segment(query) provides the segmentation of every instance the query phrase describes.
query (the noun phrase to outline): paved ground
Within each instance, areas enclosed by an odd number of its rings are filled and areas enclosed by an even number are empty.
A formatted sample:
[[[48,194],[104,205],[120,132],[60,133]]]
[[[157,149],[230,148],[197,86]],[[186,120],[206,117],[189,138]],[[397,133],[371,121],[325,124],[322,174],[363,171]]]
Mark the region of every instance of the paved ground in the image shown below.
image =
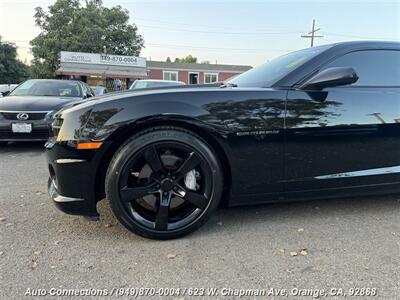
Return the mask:
[[[32,289],[69,288],[117,288],[139,287],[160,288],[164,287],[199,288],[217,287],[244,288],[281,288],[289,291],[293,288],[313,288],[318,289],[363,287],[378,288],[379,298],[400,299],[400,197],[386,197],[359,199],[344,199],[303,203],[281,204],[220,210],[201,230],[183,239],[163,242],[147,240],[132,234],[120,225],[112,215],[106,202],[98,204],[102,221],[91,222],[79,217],[62,214],[50,203],[45,190],[47,173],[41,144],[21,144],[0,148],[0,299],[22,299],[28,287]],[[290,252],[305,249],[304,255],[291,256]]]

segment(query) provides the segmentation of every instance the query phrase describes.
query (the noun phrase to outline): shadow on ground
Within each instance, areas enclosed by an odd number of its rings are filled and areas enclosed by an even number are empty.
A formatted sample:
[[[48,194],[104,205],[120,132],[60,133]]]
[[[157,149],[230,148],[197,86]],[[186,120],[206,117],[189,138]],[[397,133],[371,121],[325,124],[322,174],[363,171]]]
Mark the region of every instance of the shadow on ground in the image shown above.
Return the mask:
[[[296,224],[300,227],[314,219],[316,224],[320,223],[327,224],[330,222],[352,221],[352,219],[374,218],[370,216],[378,215],[381,216],[400,209],[400,202],[399,197],[393,196],[386,196],[382,197],[373,197],[319,200],[261,205],[257,206],[249,206],[226,208],[220,208],[202,228],[188,237],[193,238],[210,234],[234,234],[240,231],[246,232],[253,230],[266,230],[278,227],[284,228]],[[126,240],[128,238],[133,241],[142,238],[130,233],[127,229],[120,225],[114,216],[106,200],[104,199],[98,203],[98,210],[100,214],[100,221],[94,222],[81,217],[76,217],[64,216],[65,226],[74,232],[74,227],[79,228],[80,234],[84,234],[88,238],[95,236],[111,237],[114,239]],[[371,221],[379,221],[379,217],[377,219]]]

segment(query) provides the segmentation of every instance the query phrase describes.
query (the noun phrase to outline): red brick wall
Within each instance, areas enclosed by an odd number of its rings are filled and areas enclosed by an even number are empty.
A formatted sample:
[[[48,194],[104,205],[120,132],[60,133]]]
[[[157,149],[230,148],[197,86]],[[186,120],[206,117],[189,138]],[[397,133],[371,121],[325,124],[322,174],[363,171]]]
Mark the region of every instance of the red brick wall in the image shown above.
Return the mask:
[[[163,77],[163,73],[162,70],[158,70],[150,69],[149,73],[148,74],[148,79],[161,79],[162,81]]]
[[[178,76],[178,80],[186,83],[187,85],[188,81],[188,72],[186,71],[179,71]]]
[[[223,72],[219,73],[218,77],[218,81],[224,81],[228,79],[233,76],[238,75],[240,74],[236,73],[226,73],[224,72],[222,73]]]

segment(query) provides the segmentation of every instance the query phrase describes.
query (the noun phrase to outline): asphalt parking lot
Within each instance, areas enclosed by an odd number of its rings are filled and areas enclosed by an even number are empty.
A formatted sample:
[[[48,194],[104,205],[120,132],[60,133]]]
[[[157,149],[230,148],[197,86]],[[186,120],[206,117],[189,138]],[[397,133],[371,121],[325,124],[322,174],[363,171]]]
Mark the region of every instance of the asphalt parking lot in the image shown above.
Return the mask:
[[[67,288],[96,288],[103,289],[139,287],[160,288],[168,287],[181,288],[280,288],[284,289],[301,288],[318,289],[362,287],[377,288],[379,298],[400,299],[400,196],[332,200],[227,209],[222,209],[199,231],[183,239],[168,241],[147,240],[131,233],[117,223],[105,201],[99,203],[100,221],[92,222],[80,217],[66,215],[58,211],[49,200],[46,191],[47,172],[42,144],[10,144],[0,150],[0,299],[22,299],[28,288],[34,289]],[[188,296],[171,298],[192,299]]]

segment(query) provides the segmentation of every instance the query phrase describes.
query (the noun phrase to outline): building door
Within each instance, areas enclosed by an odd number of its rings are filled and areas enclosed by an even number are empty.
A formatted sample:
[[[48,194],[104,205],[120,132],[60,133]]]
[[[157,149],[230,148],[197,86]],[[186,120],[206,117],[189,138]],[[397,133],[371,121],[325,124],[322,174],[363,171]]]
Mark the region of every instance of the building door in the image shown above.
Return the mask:
[[[199,73],[197,72],[189,72],[188,74],[189,78],[188,82],[190,83],[188,84],[198,84],[199,82],[198,83]]]

